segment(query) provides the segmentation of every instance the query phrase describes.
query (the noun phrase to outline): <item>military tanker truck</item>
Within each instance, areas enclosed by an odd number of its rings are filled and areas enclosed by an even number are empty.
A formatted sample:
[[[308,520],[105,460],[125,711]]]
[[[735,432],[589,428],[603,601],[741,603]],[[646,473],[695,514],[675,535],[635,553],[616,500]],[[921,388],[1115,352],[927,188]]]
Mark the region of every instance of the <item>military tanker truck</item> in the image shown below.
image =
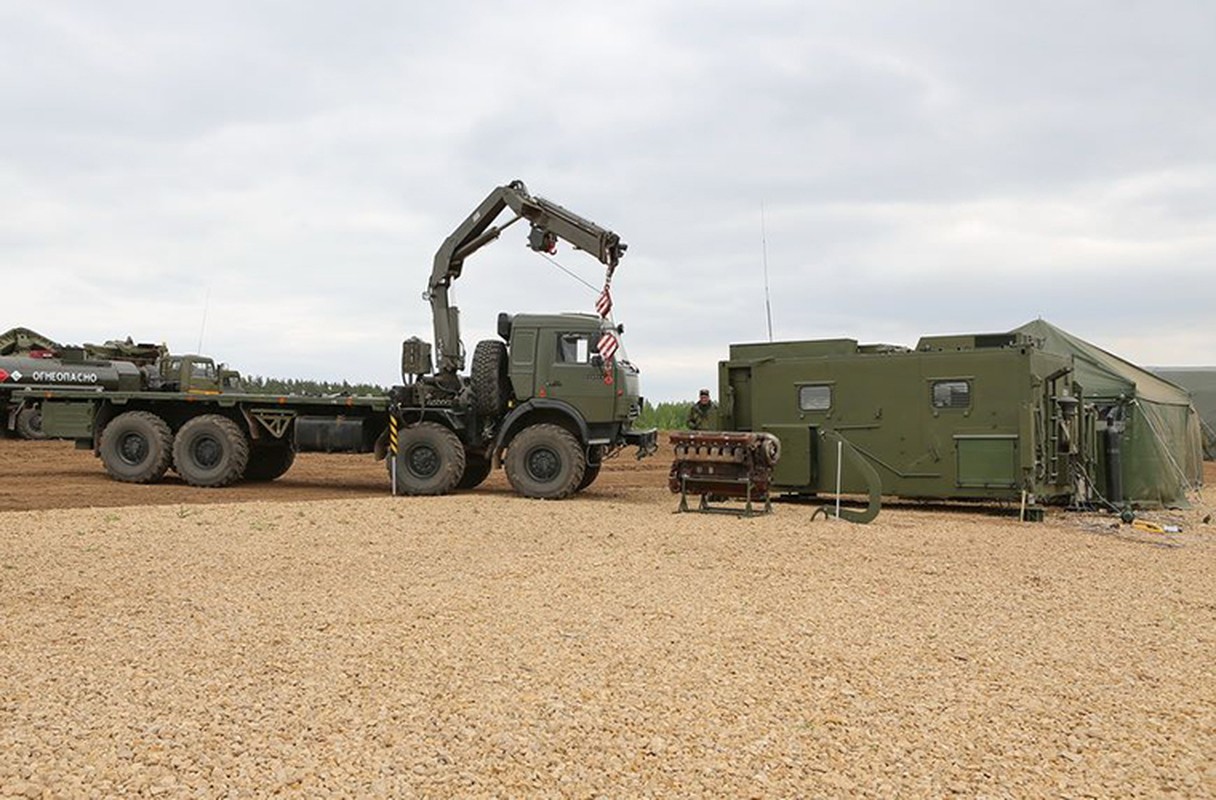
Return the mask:
[[[412,495],[442,494],[479,485],[495,467],[503,467],[515,492],[531,498],[560,499],[585,489],[597,478],[604,460],[633,445],[639,459],[657,450],[657,432],[633,427],[642,407],[638,369],[619,354],[622,328],[609,321],[611,275],[628,247],[616,234],[544,198],[532,196],[521,181],[495,188],[445,241],[436,254],[425,297],[431,305],[438,363],[433,365],[430,345],[416,337],[404,342],[402,358],[403,384],[391,390],[389,464],[394,493]],[[535,252],[553,253],[559,239],[595,257],[608,271],[595,314],[499,314],[496,338],[475,345],[469,376],[462,376],[466,353],[460,338],[459,310],[448,301],[451,285],[462,273],[465,260],[522,218],[530,223],[527,246]],[[515,215],[501,227],[492,224],[508,207]]]
[[[299,451],[373,452],[386,427],[386,397],[275,396],[242,392],[239,374],[202,355],[166,355],[142,367],[129,361],[90,359],[82,348],[64,348],[59,359],[0,358],[0,368],[19,410],[40,403],[43,431],[50,437],[74,439],[78,448],[94,450],[110,476],[123,482],[154,483],[172,469],[189,485],[218,488],[239,480],[272,480],[287,472]]]
[[[6,413],[4,431],[25,439],[41,439],[48,438],[42,429],[40,401],[28,399],[19,403],[12,400],[12,390],[27,384],[55,383],[49,380],[18,380],[17,376],[50,376],[55,374],[57,365],[66,352],[74,360],[86,359],[127,361],[138,366],[152,365],[169,352],[163,344],[137,343],[130,336],[123,340],[108,340],[102,344],[86,344],[79,348],[65,346],[28,328],[17,327],[0,334],[0,406]],[[101,387],[111,382],[112,376],[96,376]],[[26,359],[20,363],[13,359]]]

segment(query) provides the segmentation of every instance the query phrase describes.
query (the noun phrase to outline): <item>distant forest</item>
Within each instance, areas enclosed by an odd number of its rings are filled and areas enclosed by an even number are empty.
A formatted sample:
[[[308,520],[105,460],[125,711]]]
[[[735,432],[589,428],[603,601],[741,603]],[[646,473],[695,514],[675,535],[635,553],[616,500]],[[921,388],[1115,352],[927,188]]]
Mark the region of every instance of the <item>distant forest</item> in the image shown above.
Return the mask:
[[[254,376],[242,376],[242,382],[246,391],[253,393],[281,395],[292,394],[319,395],[387,395],[388,388],[373,384],[308,380],[275,378],[274,377]]]
[[[274,378],[259,376],[244,376],[242,379],[246,390],[253,393],[281,395],[292,394],[321,395],[387,395],[388,388],[374,384]],[[661,402],[656,405],[646,400],[643,410],[636,423],[636,427],[664,430],[681,430],[686,428],[687,415],[691,403]]]

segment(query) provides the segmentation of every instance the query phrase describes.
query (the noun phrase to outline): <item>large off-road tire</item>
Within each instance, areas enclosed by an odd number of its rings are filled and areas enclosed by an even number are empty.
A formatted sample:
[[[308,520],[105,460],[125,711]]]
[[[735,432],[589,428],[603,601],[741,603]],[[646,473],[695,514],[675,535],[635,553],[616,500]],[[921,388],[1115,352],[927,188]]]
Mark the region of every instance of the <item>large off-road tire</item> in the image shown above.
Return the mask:
[[[484,417],[499,418],[505,413],[510,396],[506,343],[495,340],[484,340],[477,343],[474,352],[470,374],[474,410],[479,415]]]
[[[26,406],[18,412],[15,422],[15,429],[20,438],[31,440],[40,440],[48,438],[42,428],[42,418],[40,406]]]
[[[430,422],[423,422],[402,428],[399,433],[399,445],[396,460],[396,493],[402,495],[439,495],[448,493],[456,488],[465,472],[466,460],[464,447],[454,432],[441,424]],[[390,459],[389,467],[392,474],[393,463]]]
[[[131,411],[115,416],[102,431],[99,443],[99,455],[108,474],[118,481],[133,483],[151,483],[160,480],[166,472],[172,458],[173,436],[168,424],[154,413],[143,411]]]
[[[209,414],[193,418],[184,424],[177,433],[173,445],[173,460],[175,469],[185,482],[193,486],[212,488],[225,486],[239,480],[244,474],[250,458],[250,444],[241,428],[232,420],[220,415]]]
[[[466,490],[475,488],[485,481],[492,469],[492,462],[483,455],[466,451],[466,464],[464,472],[456,488],[460,490]]]
[[[253,482],[272,481],[286,473],[294,463],[295,451],[288,445],[276,445],[264,447],[254,447],[250,452],[249,459],[244,472],[244,480]]]
[[[553,424],[538,424],[526,428],[512,439],[508,447],[505,464],[507,476],[514,489],[523,496],[542,499],[562,499],[574,493],[583,479],[586,469],[586,459],[583,448],[576,437],[564,428]]]

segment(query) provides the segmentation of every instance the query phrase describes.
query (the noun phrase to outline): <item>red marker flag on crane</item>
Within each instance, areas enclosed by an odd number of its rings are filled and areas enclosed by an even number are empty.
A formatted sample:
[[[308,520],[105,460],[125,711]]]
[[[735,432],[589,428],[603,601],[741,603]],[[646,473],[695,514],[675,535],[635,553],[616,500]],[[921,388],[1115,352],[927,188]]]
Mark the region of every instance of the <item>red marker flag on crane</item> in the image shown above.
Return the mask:
[[[611,313],[612,307],[612,300],[609,285],[606,284],[596,301],[595,308],[598,314],[603,318],[607,319]]]
[[[610,361],[618,349],[620,345],[619,341],[614,333],[610,331],[605,331],[598,341],[596,347],[597,351],[603,357],[605,361]]]
[[[596,349],[604,361],[606,370],[620,346],[619,340],[615,332],[611,330],[605,330],[596,344]],[[613,305],[610,288],[614,267],[610,266],[606,274],[604,286],[596,301],[595,306],[596,311],[602,319],[606,320],[610,318]],[[605,380],[609,382],[611,373],[606,371]]]

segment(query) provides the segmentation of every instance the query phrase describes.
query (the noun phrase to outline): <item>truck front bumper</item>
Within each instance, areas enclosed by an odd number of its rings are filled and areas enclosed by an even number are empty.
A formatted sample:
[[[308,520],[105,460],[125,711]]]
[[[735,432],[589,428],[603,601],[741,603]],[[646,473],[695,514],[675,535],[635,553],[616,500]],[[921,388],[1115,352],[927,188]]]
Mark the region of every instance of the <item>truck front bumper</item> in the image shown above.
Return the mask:
[[[624,432],[624,440],[626,445],[637,445],[636,458],[640,460],[657,452],[658,446],[658,430],[653,428],[642,430],[629,430]]]

